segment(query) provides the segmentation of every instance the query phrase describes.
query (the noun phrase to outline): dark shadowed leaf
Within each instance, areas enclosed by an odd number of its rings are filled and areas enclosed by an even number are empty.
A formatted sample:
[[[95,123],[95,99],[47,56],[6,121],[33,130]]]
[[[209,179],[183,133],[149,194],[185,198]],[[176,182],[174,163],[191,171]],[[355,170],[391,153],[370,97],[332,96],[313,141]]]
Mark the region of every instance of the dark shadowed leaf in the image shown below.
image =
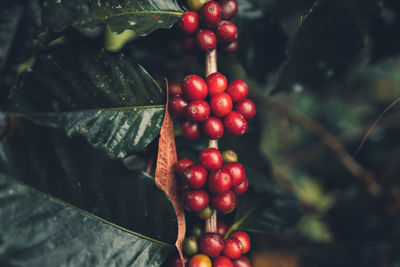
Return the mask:
[[[5,175],[0,172],[0,235],[1,241],[0,248],[0,262],[2,266],[118,266],[160,266],[165,260],[172,247],[165,243],[151,239],[115,225],[71,206],[66,203],[39,192]]]
[[[25,120],[21,120],[14,117],[12,121],[12,129],[0,147],[0,170],[10,176],[15,177],[39,190],[51,195],[120,226],[142,234],[152,238],[173,244],[175,240],[177,231],[176,218],[169,200],[155,185],[152,177],[140,171],[129,171],[120,160],[112,160],[90,147],[82,137],[66,138],[62,131],[42,126],[37,126]],[[6,129],[11,129],[5,123]]]
[[[140,36],[146,35],[159,28],[169,28],[177,21],[184,11],[179,6],[176,0],[139,0],[135,1],[131,0],[98,0],[94,1],[90,0],[47,0],[44,2],[43,15],[43,27],[47,27],[56,32],[59,32],[70,26],[78,28],[92,28],[101,24],[105,24],[109,26],[113,32],[120,32],[126,29],[132,29]]]
[[[23,8],[18,5],[11,8],[0,9],[0,33],[1,31],[0,38],[0,72],[1,72],[5,64],[9,50],[10,52],[12,42],[13,42],[16,31],[17,31],[18,23],[22,15]]]
[[[296,37],[289,48],[288,53],[288,60],[282,69],[280,77],[275,90],[286,90],[290,89],[297,84],[306,84],[310,86],[317,86],[324,82],[328,81],[334,77],[341,77],[355,61],[361,57],[360,53],[367,44],[368,36],[368,23],[380,14],[379,0],[340,0],[336,1],[324,0],[318,0],[302,18],[302,23]]]
[[[151,70],[153,77],[167,77],[169,82],[175,81],[180,76],[184,75],[186,73],[196,73],[191,67],[196,65],[196,60],[190,60],[186,67],[181,57],[184,53],[182,46],[182,33],[178,27],[174,27],[167,31],[163,30],[156,31],[145,38],[137,38],[128,44],[124,50],[125,55],[130,55],[139,62],[147,69]],[[200,71],[202,71],[204,67],[202,65]],[[164,41],[168,39],[168,43]],[[163,42],[163,46],[159,44]],[[202,60],[200,64],[204,64]],[[159,63],[163,61],[163,65]]]
[[[161,88],[141,66],[121,54],[115,54],[99,50],[91,51],[87,48],[81,47],[79,52],[73,48],[60,48],[37,57],[33,70],[26,73],[12,93],[12,105],[10,109],[16,117],[23,116],[41,124],[64,129],[68,136],[80,135],[85,137],[92,146],[103,150],[112,158],[124,158],[128,155],[139,151],[148,145],[159,133],[164,113],[164,94]]]
[[[3,105],[15,81],[18,74],[32,64],[34,51],[38,48],[38,43],[35,39],[38,30],[40,26],[40,20],[41,8],[39,5],[39,0],[16,0],[14,1],[0,1],[0,105]]]
[[[243,0],[239,0],[239,10],[234,22],[237,25],[239,34],[239,49],[237,56],[240,63],[247,71],[249,78],[256,79],[260,81],[265,81],[269,73],[275,71],[286,58],[286,52],[285,47],[287,42],[287,38],[282,28],[281,22],[278,18],[275,13],[270,13],[262,10],[260,6],[256,5],[250,1]],[[283,5],[287,8],[287,3]],[[221,58],[223,61],[226,56]]]

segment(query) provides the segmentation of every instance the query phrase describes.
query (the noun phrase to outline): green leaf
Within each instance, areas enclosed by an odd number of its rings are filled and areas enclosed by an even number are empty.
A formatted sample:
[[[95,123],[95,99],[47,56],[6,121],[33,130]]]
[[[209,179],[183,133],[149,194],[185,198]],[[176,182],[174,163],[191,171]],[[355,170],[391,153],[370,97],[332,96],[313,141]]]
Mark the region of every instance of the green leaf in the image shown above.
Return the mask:
[[[165,243],[151,239],[115,225],[71,206],[66,203],[39,192],[5,175],[0,172],[0,225],[1,239],[0,262],[2,266],[82,266],[86,265],[97,266],[111,266],[117,264],[123,266],[160,266],[165,260],[172,247]]]
[[[10,176],[15,177],[37,189],[120,226],[142,234],[155,239],[170,243],[175,243],[177,229],[176,218],[170,201],[155,185],[152,177],[140,171],[129,171],[120,160],[110,160],[110,159],[89,146],[82,137],[66,138],[61,130],[35,125],[29,121],[13,118],[12,127],[3,118],[1,126],[12,131],[7,133],[7,137],[0,146],[0,171]]]
[[[73,47],[63,47],[55,50],[51,50],[37,57],[33,70],[25,74],[12,93],[12,104],[10,110],[15,117],[26,117],[37,123],[59,128],[63,128],[68,136],[83,135],[93,147],[103,150],[112,158],[124,158],[128,155],[140,151],[158,136],[164,114],[165,97],[161,88],[142,67],[123,55],[81,47],[79,52]]]
[[[183,11],[179,6],[176,0],[138,0],[134,1],[120,0],[46,0],[44,4],[42,20],[44,26],[56,32],[62,31],[69,26],[80,28],[93,28],[101,24],[107,24],[113,32],[121,32],[126,29],[132,29],[139,35],[144,36],[159,28],[168,28],[177,22]]]

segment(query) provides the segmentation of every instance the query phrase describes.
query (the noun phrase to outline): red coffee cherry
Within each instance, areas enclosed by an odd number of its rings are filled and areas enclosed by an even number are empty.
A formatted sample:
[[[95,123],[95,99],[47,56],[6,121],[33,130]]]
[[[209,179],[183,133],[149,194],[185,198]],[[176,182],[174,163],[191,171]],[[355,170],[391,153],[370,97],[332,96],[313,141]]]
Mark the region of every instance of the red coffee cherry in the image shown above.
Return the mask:
[[[196,44],[199,49],[206,53],[207,53],[215,49],[217,44],[217,40],[215,35],[213,31],[207,30],[204,29],[197,32],[196,37]]]
[[[182,88],[180,84],[176,82],[170,82],[168,85],[168,87],[169,93],[171,97],[178,95],[182,95]]]
[[[251,100],[247,98],[235,103],[234,108],[234,110],[240,113],[247,119],[251,119],[255,116],[256,112],[256,110],[255,103]]]
[[[243,256],[239,257],[239,258],[234,260],[233,263],[234,263],[234,267],[252,267],[252,265],[250,261],[247,257]]]
[[[231,259],[235,259],[239,258],[242,254],[242,245],[239,240],[233,237],[228,237],[225,241],[223,252],[223,256],[224,255]]]
[[[184,113],[185,109],[188,104],[186,100],[178,95],[171,98],[170,97],[169,104],[169,110],[171,113],[172,114],[178,117],[182,117]]]
[[[220,13],[221,19],[226,19],[226,20],[230,19],[236,15],[238,11],[238,4],[236,0],[222,0],[220,3],[221,8],[221,12]]]
[[[240,195],[245,194],[243,193],[247,192],[248,188],[248,180],[246,177],[245,180],[243,182],[238,185],[233,187],[233,190],[235,194],[239,196]]]
[[[234,23],[227,21],[221,21],[217,28],[215,32],[218,42],[222,44],[228,44],[233,42],[237,40],[238,38],[238,33],[237,28]]]
[[[179,256],[180,255],[177,255],[173,258],[172,263],[172,267],[183,267],[183,265]],[[189,262],[189,258],[185,256],[184,257],[184,263],[186,267]]]
[[[217,169],[221,168],[223,163],[223,161],[222,156],[219,150],[214,148],[208,148],[201,151],[198,158],[198,162],[205,168],[208,170]]]
[[[185,114],[186,118],[192,121],[197,122],[202,122],[208,119],[209,116],[211,111],[209,105],[206,101],[202,100],[194,100],[188,104],[185,110]]]
[[[226,214],[230,213],[234,210],[236,206],[237,198],[233,191],[229,191],[219,195],[215,195],[211,197],[211,203],[214,208],[219,212]]]
[[[246,82],[242,80],[234,80],[236,81],[231,82],[228,87],[226,91],[231,97],[233,101],[233,102],[237,102],[246,98],[248,94],[248,86]]]
[[[182,31],[187,34],[192,34],[196,32],[198,28],[199,24],[199,17],[197,13],[192,11],[187,11],[189,12],[185,12],[180,18],[179,22],[179,26]]]
[[[218,169],[216,170],[212,170],[209,175],[208,178],[208,187],[209,191],[213,194],[221,194],[230,190],[232,186],[232,178],[229,171],[225,169]]]
[[[190,259],[189,263],[189,267],[212,267],[212,263],[210,258],[207,256],[203,254],[197,254]]]
[[[207,207],[210,201],[210,198],[208,192],[204,190],[200,189],[189,189],[191,190],[186,190],[183,195],[183,201],[184,207],[187,211],[194,212],[198,212],[202,210]]]
[[[185,158],[178,161],[175,166],[175,171],[177,175],[181,177],[183,174],[184,170],[188,167],[195,164],[194,163],[192,160]]]
[[[229,114],[232,110],[233,105],[231,97],[226,93],[219,93],[213,96],[212,95],[210,102],[211,110],[214,115],[218,117],[224,117]]]
[[[223,237],[226,233],[228,229],[228,225],[223,221],[222,220],[218,220],[217,223],[217,233]]]
[[[205,233],[201,238],[199,242],[199,250],[203,253],[209,256],[209,257],[214,258],[218,257],[221,253],[224,247],[224,243],[223,238],[219,235],[215,233]]]
[[[233,237],[239,240],[242,246],[242,254],[246,254],[249,250],[250,252],[251,245],[250,238],[248,234],[246,232],[242,231],[236,231],[231,234],[230,233],[230,237]]]
[[[201,135],[199,126],[197,123],[189,121],[185,121],[181,123],[181,130],[182,134],[186,139],[193,140],[198,139],[200,136]]]
[[[182,85],[183,91],[184,96],[188,99],[191,100],[202,100],[206,98],[208,93],[208,89],[206,84],[204,80],[200,77],[196,75],[189,75],[184,78]]]
[[[218,118],[213,117],[209,117],[202,125],[202,128],[204,135],[210,139],[212,139],[216,140],[222,137],[224,133],[224,127],[222,121]]]
[[[197,50],[197,45],[196,40],[194,36],[185,36],[182,43],[183,45],[183,49],[190,54],[195,54],[195,53]]]
[[[239,45],[237,41],[236,41],[229,44],[223,45],[221,46],[219,51],[221,51],[226,55],[230,55],[234,54],[238,51],[239,47]]]
[[[233,262],[228,258],[224,256],[220,256],[216,258],[213,263],[213,267],[234,267]]]
[[[210,1],[203,5],[203,6],[200,11],[200,19],[202,24],[207,28],[212,29],[217,27],[220,21],[220,6],[217,2],[213,1]]]
[[[223,121],[224,127],[227,133],[231,135],[238,136],[242,135],[246,132],[247,128],[247,122],[244,116],[237,112],[237,111],[233,111],[227,115]]]
[[[246,176],[244,169],[242,165],[243,164],[232,162],[234,163],[230,163],[224,164],[223,169],[224,169],[228,170],[232,177],[233,186],[237,186],[247,179]]]
[[[206,184],[207,180],[207,176],[208,174],[206,170],[202,166],[198,165],[192,165],[188,167],[183,171],[182,180],[182,181],[190,187],[190,188],[197,189],[201,188]]]
[[[218,72],[216,72],[207,76],[206,81],[206,83],[208,87],[208,92],[209,96],[212,96],[225,91],[227,87],[228,83],[226,77],[222,74]]]

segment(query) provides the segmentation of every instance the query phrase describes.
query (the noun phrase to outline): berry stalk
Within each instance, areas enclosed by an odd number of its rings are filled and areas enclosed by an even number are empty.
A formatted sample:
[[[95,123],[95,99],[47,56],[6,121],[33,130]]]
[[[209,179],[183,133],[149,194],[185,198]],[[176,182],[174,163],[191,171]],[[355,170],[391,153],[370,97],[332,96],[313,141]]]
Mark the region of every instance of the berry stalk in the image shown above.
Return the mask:
[[[205,73],[205,77],[206,77],[211,74],[215,72],[217,72],[217,52],[215,48],[214,50],[213,50],[206,54],[205,61],[206,69]]]
[[[215,49],[210,52],[206,54],[205,61],[206,70],[205,71],[205,77],[206,77],[211,74],[217,72],[217,53],[216,49]],[[217,230],[217,212],[215,209],[213,214],[210,218],[205,221],[205,232],[216,232]],[[218,149],[218,140],[209,140],[208,143],[208,147]]]

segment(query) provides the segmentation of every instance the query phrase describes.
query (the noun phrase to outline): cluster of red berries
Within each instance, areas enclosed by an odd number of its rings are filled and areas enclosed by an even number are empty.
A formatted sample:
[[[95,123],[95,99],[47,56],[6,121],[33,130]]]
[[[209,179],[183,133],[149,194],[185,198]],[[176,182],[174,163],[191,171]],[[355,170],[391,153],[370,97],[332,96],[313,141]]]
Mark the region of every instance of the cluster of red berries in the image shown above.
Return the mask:
[[[186,158],[178,161],[176,167],[176,172],[183,183],[181,190],[184,208],[188,211],[197,213],[198,217],[205,219],[211,217],[215,209],[219,212],[226,214],[231,212],[238,206],[238,196],[244,194],[248,188],[248,182],[242,165],[237,162],[237,156],[235,152],[229,150],[224,152],[224,156],[216,148],[208,148],[201,151],[198,158],[198,165]]]
[[[180,28],[186,35],[183,42],[183,46],[186,51],[192,53],[196,52],[198,50],[205,52],[209,52],[215,49],[218,43],[220,50],[227,54],[234,54],[238,49],[238,33],[237,28],[234,23],[228,21],[235,16],[238,10],[238,5],[236,0],[222,0],[217,2],[213,1],[204,2],[199,5],[191,6],[192,11],[185,12],[181,17],[179,23]]]
[[[169,112],[181,120],[181,133],[186,139],[193,140],[200,138],[202,134],[212,140],[217,140],[226,135],[239,136],[244,134],[247,130],[247,120],[255,117],[256,111],[254,102],[248,99],[248,84],[242,80],[235,80],[228,84],[227,78],[219,72],[215,72],[208,75],[205,80],[197,75],[189,75],[184,78],[182,85],[171,83],[169,87]],[[181,182],[180,193],[185,210],[196,213],[200,219],[208,219],[218,212],[224,214],[232,212],[238,205],[238,196],[244,194],[248,188],[248,181],[243,166],[238,162],[238,158],[235,152],[229,150],[222,153],[211,145],[216,142],[210,142],[210,147],[203,150],[199,154],[197,163],[189,159],[185,158],[178,161],[175,167],[175,171]],[[227,54],[235,53],[238,48],[238,31],[236,25],[229,20],[237,14],[238,10],[237,0],[185,0],[190,11],[184,12],[179,21],[179,27],[185,35],[183,45],[185,50],[192,53],[199,51],[209,53],[217,48]],[[200,227],[192,228],[192,235],[185,238],[182,246],[185,256],[183,264],[178,256],[173,263],[173,267],[251,267],[250,261],[243,255],[250,250],[250,239],[247,233],[238,231],[228,234],[228,226],[220,220],[217,225],[216,233],[204,233]],[[207,231],[214,228],[207,227]]]
[[[177,117],[182,119],[181,126],[182,135],[186,138],[192,140],[199,138],[201,136],[201,132],[210,139],[216,140],[225,135],[241,136],[247,131],[247,120],[252,118],[256,115],[256,110],[254,102],[247,98],[248,92],[248,86],[246,82],[242,80],[234,80],[229,85],[225,76],[218,72],[208,75],[205,81],[200,77],[196,75],[188,75],[184,79],[181,87],[174,86],[169,89],[172,96],[169,103],[170,112]]]
[[[185,238],[183,245],[183,251],[185,255],[185,266],[194,267],[250,267],[252,266],[248,258],[244,256],[251,248],[250,236],[245,231],[236,231],[232,233],[225,239],[223,237],[225,236],[228,229],[227,225],[222,221],[218,221],[217,228],[217,233],[208,233],[202,234],[202,231],[197,229],[193,231],[191,236]],[[177,267],[182,266],[179,257],[176,257],[173,262],[173,267]]]

